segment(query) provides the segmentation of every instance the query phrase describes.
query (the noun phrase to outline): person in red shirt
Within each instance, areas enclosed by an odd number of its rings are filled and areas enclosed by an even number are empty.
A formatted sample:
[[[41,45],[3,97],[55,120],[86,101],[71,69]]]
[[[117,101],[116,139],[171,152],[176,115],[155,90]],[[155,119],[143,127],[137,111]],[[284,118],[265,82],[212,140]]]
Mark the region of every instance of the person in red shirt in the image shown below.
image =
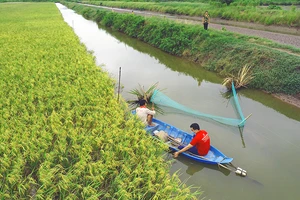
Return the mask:
[[[173,154],[175,158],[181,153],[186,151],[190,151],[192,153],[197,155],[204,156],[209,152],[210,146],[210,138],[208,134],[205,130],[200,130],[200,128],[199,124],[195,123],[194,123],[190,125],[191,131],[195,133],[195,135],[191,142],[186,146],[179,146],[178,149],[181,149]]]

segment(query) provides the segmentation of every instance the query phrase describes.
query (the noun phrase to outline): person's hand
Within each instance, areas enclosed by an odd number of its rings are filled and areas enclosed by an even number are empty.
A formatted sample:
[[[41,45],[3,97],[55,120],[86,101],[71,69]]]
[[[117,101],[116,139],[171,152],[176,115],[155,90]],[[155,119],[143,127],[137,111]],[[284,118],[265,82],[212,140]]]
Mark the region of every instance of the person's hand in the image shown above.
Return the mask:
[[[179,152],[175,152],[173,156],[175,157],[173,158],[177,158],[179,154]]]

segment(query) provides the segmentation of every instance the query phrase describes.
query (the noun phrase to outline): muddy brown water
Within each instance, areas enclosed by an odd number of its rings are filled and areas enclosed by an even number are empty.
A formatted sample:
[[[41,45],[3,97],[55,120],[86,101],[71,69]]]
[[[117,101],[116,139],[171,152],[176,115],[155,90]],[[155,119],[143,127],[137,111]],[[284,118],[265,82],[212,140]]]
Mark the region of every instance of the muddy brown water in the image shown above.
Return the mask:
[[[228,156],[233,157],[233,164],[247,170],[248,176],[244,178],[237,176],[233,173],[214,166],[194,162],[181,156],[173,162],[170,170],[171,174],[179,170],[180,179],[190,186],[200,187],[205,192],[201,198],[216,200],[266,200],[299,199],[300,193],[299,169],[300,163],[300,109],[285,103],[271,96],[256,90],[244,90],[238,92],[241,107],[245,116],[252,114],[246,123],[244,129],[240,132],[238,128],[232,127],[174,112],[155,116],[158,118],[176,126],[185,131],[189,131],[189,125],[194,122],[198,122],[202,128],[209,132],[212,144]],[[170,55],[135,39],[130,38],[125,35],[98,26],[95,22],[87,20],[61,4],[56,4],[67,24],[73,28],[75,33],[88,50],[93,52],[98,65],[105,64],[102,68],[109,72],[112,78],[118,80],[120,66],[121,68],[121,83],[123,87],[121,94],[124,99],[135,99],[127,92],[138,87],[138,84],[148,87],[154,83],[159,82],[159,88],[172,99],[190,108],[209,114],[226,117],[237,117],[232,106],[226,97],[222,94],[225,90],[221,85],[222,79],[215,74],[204,70],[192,63]],[[171,154],[168,159],[172,159]]]

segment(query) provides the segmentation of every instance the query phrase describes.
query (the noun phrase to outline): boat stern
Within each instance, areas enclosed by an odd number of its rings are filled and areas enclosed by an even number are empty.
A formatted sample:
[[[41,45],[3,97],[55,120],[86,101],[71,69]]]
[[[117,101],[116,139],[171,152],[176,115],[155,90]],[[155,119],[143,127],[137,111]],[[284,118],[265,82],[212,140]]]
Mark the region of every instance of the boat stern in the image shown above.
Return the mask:
[[[218,163],[223,164],[228,164],[232,162],[233,160],[233,158],[227,158],[229,157],[222,159],[222,161]]]

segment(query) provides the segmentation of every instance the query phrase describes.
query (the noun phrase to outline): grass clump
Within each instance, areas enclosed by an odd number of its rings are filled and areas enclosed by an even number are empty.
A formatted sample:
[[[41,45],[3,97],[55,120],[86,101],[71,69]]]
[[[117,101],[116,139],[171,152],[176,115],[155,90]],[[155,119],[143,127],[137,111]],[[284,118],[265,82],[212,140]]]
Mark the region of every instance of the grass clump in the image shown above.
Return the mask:
[[[229,77],[225,78],[222,84],[223,86],[227,86],[225,87],[230,90],[233,82],[236,89],[238,89],[242,87],[246,87],[251,81],[254,77],[251,72],[251,70],[250,72],[251,66],[246,65],[241,68],[236,76],[231,74],[230,75]]]
[[[127,102],[132,109],[135,109],[140,106],[139,103],[141,99],[145,99],[147,103],[147,107],[150,109],[153,107],[156,109],[154,110],[161,114],[163,114],[164,113],[162,109],[157,105],[152,102],[151,99],[155,91],[156,90],[160,90],[156,87],[158,87],[158,83],[156,83],[152,85],[146,90],[145,90],[144,86],[139,85],[139,87],[130,91],[129,93],[135,96],[137,98],[134,100],[128,100]]]

